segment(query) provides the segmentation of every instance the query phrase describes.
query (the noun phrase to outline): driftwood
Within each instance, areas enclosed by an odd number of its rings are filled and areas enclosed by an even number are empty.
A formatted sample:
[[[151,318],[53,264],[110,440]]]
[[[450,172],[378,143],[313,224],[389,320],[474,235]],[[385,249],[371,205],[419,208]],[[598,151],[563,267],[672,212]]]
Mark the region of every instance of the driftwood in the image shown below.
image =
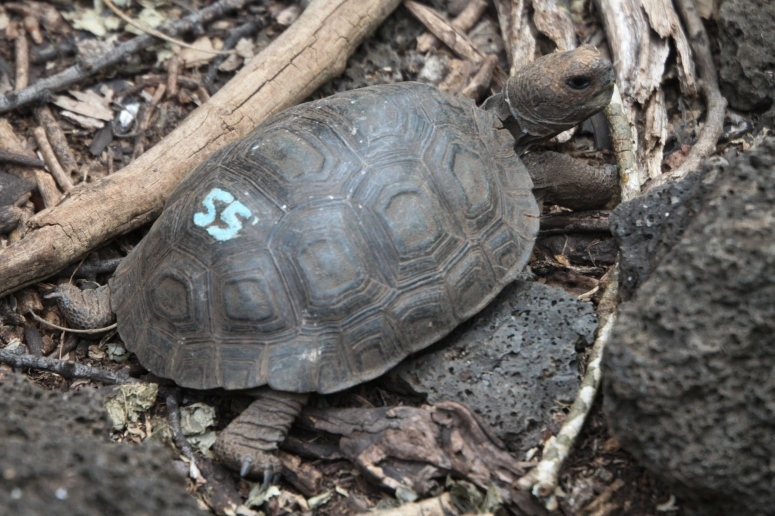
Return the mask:
[[[21,241],[0,251],[0,297],[49,276],[116,236],[130,231],[150,222],[158,216],[167,197],[188,172],[218,148],[242,137],[268,117],[303,100],[328,80],[342,73],[348,57],[366,36],[398,6],[400,0],[315,0],[297,21],[253,60],[212,98],[195,111],[176,129],[155,146],[121,171],[77,192],[56,208],[39,214],[27,223],[31,229]]]

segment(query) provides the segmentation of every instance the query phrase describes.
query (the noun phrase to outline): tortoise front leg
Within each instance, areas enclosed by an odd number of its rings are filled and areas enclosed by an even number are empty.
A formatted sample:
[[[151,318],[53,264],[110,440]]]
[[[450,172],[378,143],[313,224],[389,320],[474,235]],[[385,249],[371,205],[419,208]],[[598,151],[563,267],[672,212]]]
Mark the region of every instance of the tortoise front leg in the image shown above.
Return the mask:
[[[264,474],[264,483],[269,482],[273,472],[280,470],[280,463],[275,454],[279,446],[284,440],[292,424],[306,403],[310,395],[277,391],[267,388],[256,390],[256,399],[235,419],[221,432],[214,445],[214,453],[225,465],[239,472],[241,476],[256,476],[260,472]]]

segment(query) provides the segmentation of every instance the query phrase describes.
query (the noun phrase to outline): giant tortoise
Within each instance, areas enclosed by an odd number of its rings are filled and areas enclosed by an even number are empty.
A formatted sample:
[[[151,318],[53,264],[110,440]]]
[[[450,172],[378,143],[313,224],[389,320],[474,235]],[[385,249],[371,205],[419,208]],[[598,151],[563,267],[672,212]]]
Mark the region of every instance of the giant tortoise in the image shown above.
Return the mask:
[[[248,475],[277,465],[274,452],[311,392],[332,393],[378,377],[407,356],[434,343],[485,306],[525,267],[538,230],[540,194],[518,155],[533,142],[546,139],[576,125],[606,106],[611,99],[614,75],[611,64],[589,46],[569,52],[551,54],[524,68],[479,109],[473,101],[454,97],[426,84],[406,83],[362,88],[290,108],[263,123],[246,137],[215,152],[178,186],[150,231],[121,264],[109,284],[89,292],[63,284],[53,295],[74,326],[93,327],[109,323],[116,313],[120,337],[147,369],[186,388],[251,390],[257,399],[221,433],[214,450],[226,464]],[[562,182],[536,169],[533,179],[560,191]]]

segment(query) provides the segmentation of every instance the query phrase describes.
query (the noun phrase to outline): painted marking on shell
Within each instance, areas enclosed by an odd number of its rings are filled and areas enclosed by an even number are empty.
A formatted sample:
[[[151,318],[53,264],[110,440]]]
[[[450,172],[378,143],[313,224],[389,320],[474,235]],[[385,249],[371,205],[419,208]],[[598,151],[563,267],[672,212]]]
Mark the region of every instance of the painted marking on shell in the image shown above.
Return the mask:
[[[196,225],[206,229],[209,234],[218,241],[226,241],[235,237],[244,226],[239,217],[249,221],[252,213],[244,204],[236,200],[232,194],[219,188],[213,188],[202,202],[206,211],[194,213],[193,221]],[[218,211],[215,205],[215,201],[227,205],[220,211],[219,219],[226,227],[214,224]],[[257,217],[252,224],[259,222]]]

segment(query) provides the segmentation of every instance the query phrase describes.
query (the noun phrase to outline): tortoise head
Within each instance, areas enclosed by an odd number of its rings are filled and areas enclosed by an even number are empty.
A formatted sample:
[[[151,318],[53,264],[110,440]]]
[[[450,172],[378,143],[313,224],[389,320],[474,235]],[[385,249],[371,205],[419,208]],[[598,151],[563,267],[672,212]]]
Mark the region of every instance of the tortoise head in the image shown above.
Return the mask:
[[[585,45],[571,51],[549,54],[522,68],[507,82],[504,96],[511,112],[523,131],[541,139],[549,138],[582,122],[607,106],[612,98],[615,75],[612,64],[593,47]]]

